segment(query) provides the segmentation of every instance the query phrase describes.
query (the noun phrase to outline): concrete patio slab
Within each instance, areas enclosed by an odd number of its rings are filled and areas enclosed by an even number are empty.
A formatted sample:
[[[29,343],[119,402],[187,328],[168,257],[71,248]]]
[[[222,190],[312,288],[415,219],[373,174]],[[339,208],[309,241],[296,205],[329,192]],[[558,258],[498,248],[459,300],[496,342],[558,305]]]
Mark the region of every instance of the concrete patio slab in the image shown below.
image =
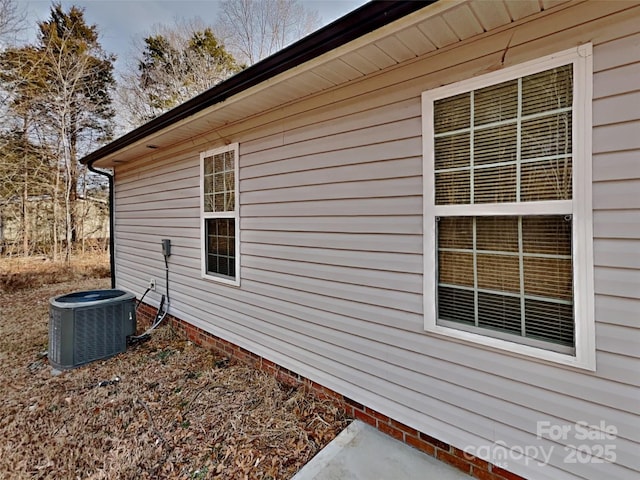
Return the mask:
[[[380,432],[374,428],[356,419],[296,474],[292,480],[410,480],[469,480],[471,477],[419,451]]]

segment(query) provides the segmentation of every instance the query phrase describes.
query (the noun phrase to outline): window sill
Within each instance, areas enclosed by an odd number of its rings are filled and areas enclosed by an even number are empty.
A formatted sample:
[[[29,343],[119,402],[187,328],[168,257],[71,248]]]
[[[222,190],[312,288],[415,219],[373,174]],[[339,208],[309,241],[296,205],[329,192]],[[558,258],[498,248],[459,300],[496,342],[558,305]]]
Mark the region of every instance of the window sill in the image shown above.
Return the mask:
[[[226,278],[209,274],[202,273],[201,277],[205,280],[229,286],[240,287],[240,279],[238,278],[234,279]]]
[[[438,325],[432,326],[425,326],[426,333],[451,338],[474,346],[487,347],[490,349],[514,354],[532,359],[571,367],[592,372],[596,372],[595,349],[587,355],[580,355],[580,350],[576,348],[577,354],[576,356],[524,345],[501,339],[486,336],[474,333]]]

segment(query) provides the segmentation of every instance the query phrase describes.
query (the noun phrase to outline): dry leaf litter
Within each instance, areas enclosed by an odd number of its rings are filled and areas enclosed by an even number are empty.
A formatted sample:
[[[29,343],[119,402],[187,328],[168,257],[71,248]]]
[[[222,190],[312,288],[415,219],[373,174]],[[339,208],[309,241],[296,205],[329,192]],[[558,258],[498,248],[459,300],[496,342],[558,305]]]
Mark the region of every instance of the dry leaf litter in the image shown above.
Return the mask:
[[[0,470],[0,479],[288,479],[346,426],[345,414],[332,404],[316,400],[301,390],[282,385],[265,373],[219,356],[180,337],[167,325],[156,330],[149,341],[128,349],[125,353],[53,376],[44,353],[47,349],[49,298],[62,293],[108,287],[107,279],[83,279],[31,288],[10,288],[0,292]]]

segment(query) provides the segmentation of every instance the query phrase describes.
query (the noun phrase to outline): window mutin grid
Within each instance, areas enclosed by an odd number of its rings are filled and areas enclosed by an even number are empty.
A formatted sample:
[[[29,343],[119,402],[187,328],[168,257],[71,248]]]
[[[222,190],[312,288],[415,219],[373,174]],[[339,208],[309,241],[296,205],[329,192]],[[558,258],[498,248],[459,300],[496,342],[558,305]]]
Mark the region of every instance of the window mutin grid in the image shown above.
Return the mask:
[[[224,218],[205,219],[205,227],[207,247],[206,269],[207,273],[235,278],[235,223],[234,219]]]
[[[571,245],[571,219],[564,216],[484,216],[444,217],[436,219],[438,268],[437,293],[438,321],[444,324],[460,324],[471,331],[491,330],[528,339],[535,343],[541,341],[555,343],[560,351],[570,351],[574,346],[573,292]],[[555,271],[554,275],[549,275],[549,271]]]
[[[427,91],[422,93],[423,131],[424,244],[424,310],[425,330],[483,345],[591,370],[595,368],[595,336],[593,290],[593,231],[591,213],[591,143],[592,45],[586,44],[569,50]],[[437,321],[438,273],[438,231],[436,219],[448,217],[519,216],[546,216],[550,215],[570,219],[571,231],[571,258],[575,349],[557,349],[549,342],[524,342],[500,332],[469,333],[462,324],[450,325],[445,321]],[[572,75],[572,99],[554,103],[553,109],[572,108],[562,121],[571,139],[563,145],[571,148],[571,156],[561,149],[559,159],[552,156],[546,147],[537,149],[535,139],[516,152],[515,173],[505,168],[497,178],[510,177],[517,187],[491,192],[495,198],[485,203],[473,201],[471,189],[472,169],[466,165],[465,154],[450,148],[457,165],[445,165],[450,171],[440,172],[450,184],[458,182],[468,187],[448,196],[455,201],[437,201],[435,170],[444,167],[436,165],[436,150],[444,148],[436,143],[436,133],[451,132],[458,134],[458,145],[472,145],[469,95],[471,91],[487,93],[486,98],[498,98],[487,87],[495,86],[495,91],[506,92],[519,82],[531,91],[546,82],[538,79],[554,74],[565,66],[567,74]],[[463,289],[457,289],[448,295],[442,290],[438,302],[443,305],[456,300],[458,321],[467,319],[469,323],[475,323],[475,307],[465,311],[461,302],[469,292]],[[526,299],[532,335],[536,328],[545,330],[549,304]],[[535,170],[526,164],[547,161],[546,169],[560,171],[569,175],[556,175],[552,188],[532,189],[540,180],[535,179]],[[514,131],[507,127],[514,108],[504,97],[496,102],[497,122],[503,122],[502,139]],[[550,101],[531,102],[529,107],[515,107],[531,121],[544,117]],[[450,98],[449,117],[434,119],[435,101]],[[513,149],[503,149],[496,166],[508,166],[509,154],[513,159]],[[549,268],[537,260],[527,260],[529,268]],[[501,309],[509,319],[510,302],[502,302]],[[499,197],[507,195],[521,195],[521,202]],[[488,165],[491,155],[476,159]],[[481,147],[487,140],[481,136],[475,143]],[[457,262],[469,264],[463,257]],[[531,83],[528,76],[540,81]],[[564,316],[566,310],[554,314]],[[563,333],[565,341],[571,336]],[[486,129],[497,127],[489,124]]]
[[[435,151],[434,168],[436,205],[498,203],[550,200],[568,200],[572,198],[572,112],[573,86],[572,63],[545,71],[434,101],[434,137]]]
[[[513,203],[530,201],[571,199],[573,72],[573,64],[569,64],[434,101],[435,183],[436,205],[458,204]],[[460,323],[473,331],[489,330],[519,337],[519,341],[530,343],[539,340],[551,342],[551,349],[573,352],[574,338],[572,297],[571,228],[564,230],[562,237],[568,248],[565,256],[556,253],[540,255],[526,251],[522,245],[537,233],[529,228],[530,219],[520,216],[488,217],[441,217],[438,227],[438,273],[437,302],[438,320],[441,324]],[[472,249],[448,248],[442,245],[441,233],[452,227],[451,221],[470,223]],[[548,305],[546,328],[529,328],[529,318],[535,323],[533,311],[529,307],[534,300],[538,311],[545,311],[540,305]],[[471,289],[472,298],[453,291]],[[545,218],[551,225],[558,216]],[[456,313],[457,308],[463,312],[459,322]],[[468,314],[473,309],[472,323]],[[509,237],[511,245],[504,244]]]
[[[237,157],[238,145],[232,144],[225,147],[201,153],[200,160],[201,214],[202,276],[223,283],[239,286],[239,210],[237,200],[238,184],[238,161]]]
[[[233,151],[226,151],[216,154],[204,157],[204,208],[205,212],[226,212],[235,210],[235,160]]]

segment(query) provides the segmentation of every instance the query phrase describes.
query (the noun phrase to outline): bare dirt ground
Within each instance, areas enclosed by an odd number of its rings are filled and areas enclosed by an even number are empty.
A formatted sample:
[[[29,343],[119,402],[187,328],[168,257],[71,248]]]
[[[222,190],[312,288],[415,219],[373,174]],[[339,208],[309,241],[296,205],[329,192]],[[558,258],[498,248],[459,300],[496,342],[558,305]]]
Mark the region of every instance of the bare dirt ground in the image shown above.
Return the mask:
[[[244,365],[231,362],[181,338],[168,326],[159,328],[148,342],[129,349],[123,354],[53,376],[43,352],[47,350],[49,297],[74,291],[109,287],[108,278],[81,278],[85,276],[103,275],[93,261],[85,267],[56,274],[55,267],[38,265],[45,273],[32,273],[33,267],[0,261],[0,479],[288,479],[346,425],[344,414],[333,405],[316,400],[301,391],[284,386],[266,374]]]

